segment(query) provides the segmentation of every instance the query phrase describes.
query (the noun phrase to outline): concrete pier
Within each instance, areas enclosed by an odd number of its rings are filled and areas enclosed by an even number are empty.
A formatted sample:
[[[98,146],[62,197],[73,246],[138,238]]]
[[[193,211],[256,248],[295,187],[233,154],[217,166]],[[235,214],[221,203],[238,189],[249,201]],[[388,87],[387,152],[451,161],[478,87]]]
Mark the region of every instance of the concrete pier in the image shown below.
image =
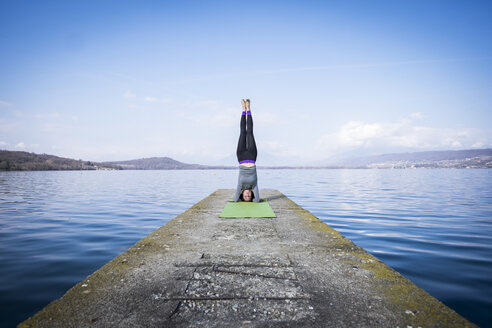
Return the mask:
[[[279,192],[272,190],[262,190],[262,196],[268,200],[278,218],[219,218],[222,209],[233,194],[233,190],[218,190],[140,241],[69,290],[63,297],[53,302],[18,327],[274,327],[474,327],[474,325],[315,217]]]

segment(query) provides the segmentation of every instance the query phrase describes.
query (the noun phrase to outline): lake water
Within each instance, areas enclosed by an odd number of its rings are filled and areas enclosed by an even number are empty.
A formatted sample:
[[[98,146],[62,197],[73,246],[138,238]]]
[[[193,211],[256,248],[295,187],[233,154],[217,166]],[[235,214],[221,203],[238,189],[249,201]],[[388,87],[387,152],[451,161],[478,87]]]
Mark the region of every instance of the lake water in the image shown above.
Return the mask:
[[[465,170],[440,169],[396,170],[264,170],[258,169],[260,188],[278,189],[299,204],[465,317],[483,327],[492,326],[492,170],[483,169]],[[102,171],[0,172],[0,327],[11,327],[33,314],[130,246],[218,188],[234,188],[237,178],[236,170],[196,171]]]

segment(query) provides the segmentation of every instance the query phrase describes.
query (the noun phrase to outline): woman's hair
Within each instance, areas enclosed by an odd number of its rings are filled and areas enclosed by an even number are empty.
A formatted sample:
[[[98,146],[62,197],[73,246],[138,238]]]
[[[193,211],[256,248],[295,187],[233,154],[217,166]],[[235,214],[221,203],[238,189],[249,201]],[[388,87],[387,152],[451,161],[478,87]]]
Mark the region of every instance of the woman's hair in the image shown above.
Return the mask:
[[[242,190],[240,194],[240,197],[239,197],[241,201],[244,201],[243,197],[243,193],[245,190],[250,190],[252,197],[251,199],[254,199],[254,192],[250,189],[247,189],[243,190]]]

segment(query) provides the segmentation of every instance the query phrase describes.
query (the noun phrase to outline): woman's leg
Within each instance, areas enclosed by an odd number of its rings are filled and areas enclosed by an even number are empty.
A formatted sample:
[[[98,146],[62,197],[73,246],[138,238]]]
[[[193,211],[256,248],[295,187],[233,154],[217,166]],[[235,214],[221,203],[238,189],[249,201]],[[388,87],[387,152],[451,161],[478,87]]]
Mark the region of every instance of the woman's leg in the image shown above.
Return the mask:
[[[246,120],[246,113],[244,110],[242,113],[240,124],[240,134],[237,149],[237,153],[236,151],[238,162],[239,162],[246,159],[247,158],[243,158],[245,154],[247,151],[247,144],[246,137],[247,139]]]
[[[253,131],[253,121],[252,117],[251,112],[249,109],[247,112],[248,119],[247,121],[246,140],[248,153],[251,158],[248,158],[248,159],[256,161],[257,157],[257,150],[254,136]]]

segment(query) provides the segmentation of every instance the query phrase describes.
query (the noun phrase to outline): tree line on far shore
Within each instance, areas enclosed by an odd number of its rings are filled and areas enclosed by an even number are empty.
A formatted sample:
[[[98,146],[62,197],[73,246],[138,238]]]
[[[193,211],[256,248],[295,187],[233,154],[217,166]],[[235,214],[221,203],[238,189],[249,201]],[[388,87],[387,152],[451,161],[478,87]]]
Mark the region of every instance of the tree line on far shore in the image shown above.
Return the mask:
[[[122,169],[117,165],[97,163],[89,161],[77,160],[44,154],[38,154],[21,151],[14,151],[0,150],[0,171],[19,171],[42,170],[85,170],[108,169]]]

